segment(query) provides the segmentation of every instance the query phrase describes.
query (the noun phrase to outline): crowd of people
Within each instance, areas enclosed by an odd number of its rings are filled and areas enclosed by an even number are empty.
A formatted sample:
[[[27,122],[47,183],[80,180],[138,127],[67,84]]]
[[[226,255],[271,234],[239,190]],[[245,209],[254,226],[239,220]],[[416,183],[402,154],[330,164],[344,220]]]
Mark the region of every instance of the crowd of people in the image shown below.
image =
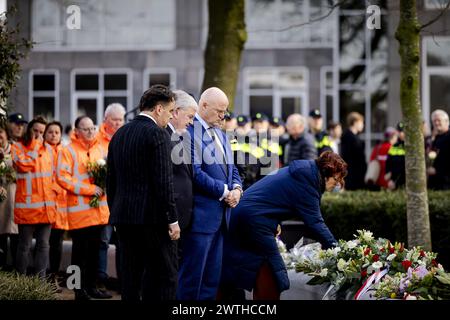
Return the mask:
[[[0,268],[38,276],[47,281],[58,282],[64,239],[67,234],[72,240],[71,264],[79,266],[81,271],[81,287],[74,289],[76,300],[103,299],[112,298],[105,286],[107,279],[107,254],[112,235],[116,236],[116,268],[123,300],[209,300],[232,297],[238,289],[254,290],[254,299],[277,299],[282,291],[289,287],[289,281],[275,242],[282,221],[299,217],[325,247],[332,247],[337,242],[320,214],[320,199],[324,191],[367,189],[397,189],[405,184],[404,123],[385,129],[384,140],[375,145],[367,165],[364,144],[360,137],[364,129],[364,117],[355,111],[347,115],[345,131],[340,123],[330,122],[325,130],[322,114],[315,108],[307,116],[292,114],[285,120],[260,113],[249,116],[228,114],[229,100],[220,88],[209,88],[202,93],[198,102],[187,92],[156,84],[144,92],[139,104],[140,114],[125,125],[125,108],[116,102],[106,107],[103,121],[98,130],[89,116],[78,116],[72,129],[39,116],[28,122],[21,113],[9,114],[6,127],[0,127],[0,155],[5,167],[14,169],[10,176],[2,174],[0,193]],[[448,114],[439,109],[432,113],[433,134],[425,138],[429,188],[450,189],[449,157],[450,139]],[[107,163],[106,188],[95,185],[88,172],[89,165],[102,159]],[[99,199],[97,207],[90,204],[93,195]],[[7,265],[8,250],[12,260]],[[376,171],[372,167],[372,161],[377,163]],[[33,237],[36,245],[31,251]]]

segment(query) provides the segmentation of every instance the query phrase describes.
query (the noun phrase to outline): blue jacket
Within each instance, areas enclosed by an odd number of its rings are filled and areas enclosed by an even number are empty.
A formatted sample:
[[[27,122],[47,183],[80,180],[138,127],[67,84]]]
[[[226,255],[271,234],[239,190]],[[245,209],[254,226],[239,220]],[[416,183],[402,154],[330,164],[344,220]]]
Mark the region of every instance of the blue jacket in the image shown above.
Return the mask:
[[[263,261],[268,261],[275,274],[280,292],[289,288],[289,282],[286,269],[276,244],[275,237],[277,226],[283,221],[299,217],[305,224],[317,237],[324,248],[332,247],[336,241],[333,235],[325,224],[320,211],[320,202],[322,193],[318,168],[314,160],[298,160],[291,162],[290,166],[280,169],[276,174],[267,176],[247,189],[240,203],[232,212],[229,229],[229,233],[225,239],[224,254],[223,282],[230,282],[240,288],[250,290],[254,287],[257,273]]]
[[[233,156],[229,142],[225,134],[220,129],[216,129],[216,134],[225,150],[226,164],[220,161],[222,157],[218,150],[215,143],[206,129],[196,117],[193,125],[188,128],[191,139],[191,153],[193,173],[194,191],[194,209],[192,219],[191,232],[214,233],[218,231],[221,225],[224,214],[228,226],[231,208],[227,207],[224,201],[219,201],[224,192],[224,186],[226,183],[228,190],[232,190],[235,184],[242,186],[238,171],[233,162]]]

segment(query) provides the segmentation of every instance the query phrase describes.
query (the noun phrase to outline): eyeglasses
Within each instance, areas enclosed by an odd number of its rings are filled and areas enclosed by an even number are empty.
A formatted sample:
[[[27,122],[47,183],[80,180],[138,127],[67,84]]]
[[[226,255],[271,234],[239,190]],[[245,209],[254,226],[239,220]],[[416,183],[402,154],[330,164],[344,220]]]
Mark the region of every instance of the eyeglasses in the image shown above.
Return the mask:
[[[89,128],[77,128],[80,130],[84,132],[95,132],[96,128],[95,127],[91,127]]]

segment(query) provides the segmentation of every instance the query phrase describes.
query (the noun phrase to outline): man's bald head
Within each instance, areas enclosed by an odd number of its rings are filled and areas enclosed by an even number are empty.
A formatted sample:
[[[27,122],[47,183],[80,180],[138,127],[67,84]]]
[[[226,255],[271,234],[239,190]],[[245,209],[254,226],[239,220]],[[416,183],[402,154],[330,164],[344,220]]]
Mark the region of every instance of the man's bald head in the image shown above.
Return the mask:
[[[205,90],[200,97],[198,114],[202,117],[202,119],[210,125],[216,127],[220,127],[222,123],[228,108],[229,102],[227,97],[225,93],[220,89],[216,87],[212,87]]]

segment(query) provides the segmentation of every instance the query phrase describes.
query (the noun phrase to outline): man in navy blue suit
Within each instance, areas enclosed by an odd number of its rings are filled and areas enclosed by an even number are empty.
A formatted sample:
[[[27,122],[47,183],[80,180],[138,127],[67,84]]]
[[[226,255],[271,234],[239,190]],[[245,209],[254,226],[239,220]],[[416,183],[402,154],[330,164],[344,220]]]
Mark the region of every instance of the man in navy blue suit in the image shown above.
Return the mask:
[[[216,298],[222,269],[223,235],[229,222],[231,209],[237,205],[242,195],[242,185],[237,168],[233,163],[233,156],[227,136],[220,130],[229,104],[226,94],[218,88],[213,87],[204,91],[200,98],[199,109],[192,126],[188,128],[191,140],[191,156],[193,172],[194,192],[194,208],[190,230],[184,236],[181,264],[179,271],[179,282],[177,298],[183,300],[212,300]]]

